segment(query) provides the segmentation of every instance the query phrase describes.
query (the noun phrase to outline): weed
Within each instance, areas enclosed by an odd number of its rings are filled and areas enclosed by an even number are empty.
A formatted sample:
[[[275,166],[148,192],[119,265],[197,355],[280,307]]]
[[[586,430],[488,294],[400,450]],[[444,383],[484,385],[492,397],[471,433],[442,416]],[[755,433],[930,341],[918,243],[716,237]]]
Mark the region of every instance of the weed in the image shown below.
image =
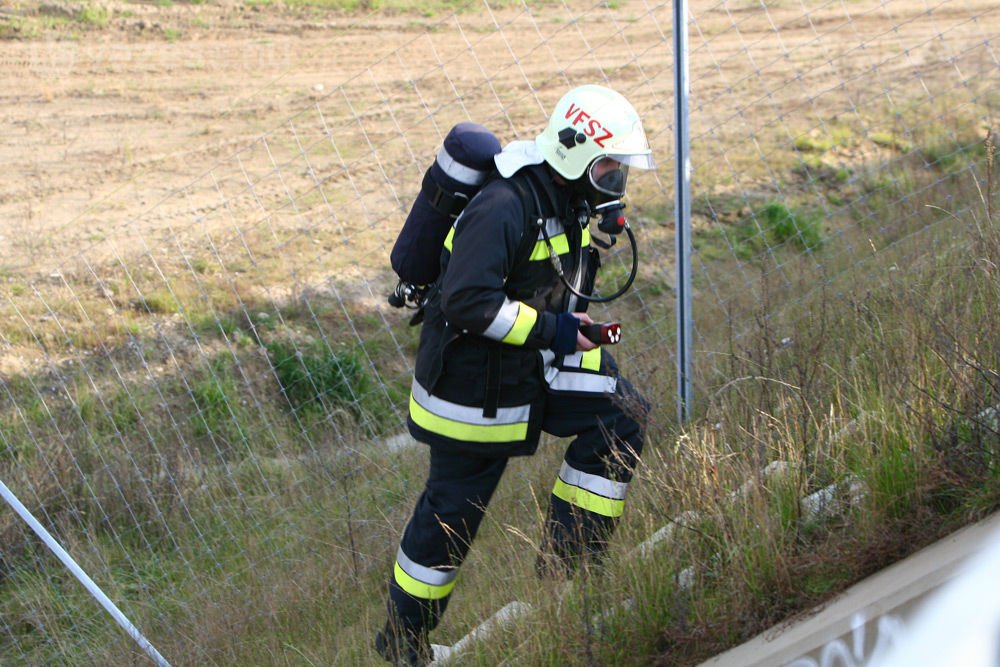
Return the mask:
[[[113,393],[96,394],[87,389],[83,389],[76,399],[76,408],[81,421],[95,437],[103,439],[110,437],[120,438],[131,430],[141,420],[142,406],[137,406],[131,394],[126,390],[120,390]]]
[[[869,139],[877,145],[904,153],[910,152],[913,147],[911,143],[905,139],[888,132],[873,132],[869,134]]]
[[[834,145],[833,139],[812,137],[808,135],[800,135],[794,139],[793,144],[794,148],[798,151],[805,152],[812,152],[821,153],[830,150]]]
[[[111,17],[109,11],[105,8],[101,6],[88,4],[81,8],[77,15],[77,20],[81,23],[94,27],[103,28],[107,26]]]
[[[767,204],[760,213],[771,240],[778,244],[784,244],[790,242],[799,249],[805,251],[813,251],[818,250],[822,247],[823,241],[819,222],[816,216],[794,211],[790,209],[782,203],[774,201]]]
[[[195,410],[192,420],[193,433],[197,437],[210,440],[217,456],[225,458],[244,455],[248,444],[249,425],[246,412],[241,401],[241,395],[232,371],[231,358],[227,355],[220,355],[214,359],[205,375],[191,387],[191,396]]]
[[[0,464],[11,464],[26,463],[25,459],[31,455],[33,448],[23,426],[12,419],[1,419],[0,424]]]
[[[29,39],[38,37],[41,33],[38,23],[22,17],[16,16],[7,16],[5,15],[0,18],[0,39],[18,38],[23,39]]]
[[[179,312],[179,305],[173,295],[166,291],[155,291],[143,295],[139,297],[132,302],[132,307],[136,310],[150,314],[173,314]]]
[[[897,168],[864,173],[859,181],[864,197],[851,202],[851,213],[859,223],[864,226],[896,217],[893,213],[906,201],[917,186],[918,180],[912,171],[904,168]]]
[[[917,498],[918,482],[921,476],[919,455],[914,449],[908,439],[887,429],[882,435],[882,439],[876,443],[868,458],[858,466],[858,472],[868,484],[874,499],[886,516],[893,519],[897,519],[911,515]]]
[[[952,172],[974,160],[982,160],[986,155],[985,144],[979,140],[967,141],[956,139],[942,140],[938,139],[921,148],[921,152],[925,157],[929,166],[940,169],[946,172]]]
[[[818,216],[789,208],[783,202],[772,201],[735,224],[717,226],[707,233],[697,234],[693,240],[694,245],[704,257],[720,258],[729,254],[740,260],[759,259],[766,250],[787,246],[806,252],[814,252],[822,249],[824,241]]]
[[[275,374],[278,379],[282,393],[292,410],[308,419],[323,417],[337,411],[346,410],[370,430],[378,430],[377,422],[370,417],[386,413],[384,404],[359,357],[351,352],[333,350],[320,341],[301,347],[291,342],[273,341],[266,344]]]

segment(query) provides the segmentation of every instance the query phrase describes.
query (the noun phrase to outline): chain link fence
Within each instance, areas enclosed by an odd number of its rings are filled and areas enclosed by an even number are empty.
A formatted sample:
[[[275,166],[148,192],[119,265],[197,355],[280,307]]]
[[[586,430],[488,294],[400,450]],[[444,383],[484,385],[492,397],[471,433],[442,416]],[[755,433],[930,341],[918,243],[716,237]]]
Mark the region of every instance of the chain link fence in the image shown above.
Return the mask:
[[[626,325],[618,361],[644,385],[662,387],[674,369],[673,72],[671,6],[639,0],[465,6],[388,34],[365,68],[343,73],[291,109],[285,121],[256,133],[217,159],[190,155],[182,184],[172,172],[164,194],[127,218],[93,207],[39,232],[49,240],[103,216],[103,232],[68,246],[22,243],[5,249],[0,357],[0,478],[165,656],[183,664],[240,664],[216,633],[228,623],[244,634],[298,599],[276,582],[338,580],[325,595],[334,606],[356,587],[384,580],[397,533],[421,481],[404,474],[406,403],[418,331],[385,300],[395,284],[387,256],[444,134],[458,121],[479,121],[506,141],[535,137],[558,98],[571,86],[599,82],[621,91],[641,113],[658,163],[658,171],[634,175],[629,214],[640,241],[640,275],[630,295],[596,312]],[[899,271],[912,253],[934,253],[932,239],[982,202],[984,143],[1000,103],[1000,9],[982,0],[819,0],[764,2],[692,2],[689,24],[695,374],[693,411],[716,378],[706,362],[725,345],[717,331],[727,329],[736,346],[744,329],[827,290],[831,299],[848,299],[854,286],[881,280],[869,260],[885,248],[900,247]],[[106,664],[108,654],[145,659],[15,513],[0,512],[0,662],[7,664]],[[605,258],[604,281],[626,274],[630,258],[612,251]],[[672,420],[674,396],[656,390],[661,420]],[[81,66],[82,52],[49,59],[60,67]],[[10,218],[1,233],[13,239],[27,223]],[[793,344],[793,329],[775,332],[776,346]],[[336,70],[336,41],[331,37],[330,70]]]

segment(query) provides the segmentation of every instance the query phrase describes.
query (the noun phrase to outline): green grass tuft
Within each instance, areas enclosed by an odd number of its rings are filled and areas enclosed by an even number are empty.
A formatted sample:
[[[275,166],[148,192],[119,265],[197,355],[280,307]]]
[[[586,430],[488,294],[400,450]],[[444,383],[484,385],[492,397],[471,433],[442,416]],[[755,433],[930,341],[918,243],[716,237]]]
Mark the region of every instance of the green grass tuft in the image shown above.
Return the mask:
[[[821,249],[823,242],[821,227],[817,216],[790,209],[781,202],[770,202],[761,210],[760,215],[764,222],[769,237],[774,243],[783,244],[790,243],[802,251],[815,251]]]

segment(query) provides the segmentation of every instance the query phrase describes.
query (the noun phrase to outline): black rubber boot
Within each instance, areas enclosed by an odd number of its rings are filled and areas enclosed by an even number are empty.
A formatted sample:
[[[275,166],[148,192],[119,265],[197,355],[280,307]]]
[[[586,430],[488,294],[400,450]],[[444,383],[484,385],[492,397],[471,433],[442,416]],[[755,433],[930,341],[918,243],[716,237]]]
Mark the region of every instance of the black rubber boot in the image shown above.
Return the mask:
[[[558,497],[552,496],[545,526],[545,531],[541,549],[535,564],[537,575],[542,578],[574,578],[583,568],[592,573],[599,572],[603,567],[610,537],[614,531],[617,519],[586,511],[572,505]]]
[[[377,633],[375,639],[375,647],[378,653],[395,667],[423,667],[429,664],[433,658],[433,652],[426,634],[420,634],[409,631],[398,631],[391,623],[387,623],[384,629]]]

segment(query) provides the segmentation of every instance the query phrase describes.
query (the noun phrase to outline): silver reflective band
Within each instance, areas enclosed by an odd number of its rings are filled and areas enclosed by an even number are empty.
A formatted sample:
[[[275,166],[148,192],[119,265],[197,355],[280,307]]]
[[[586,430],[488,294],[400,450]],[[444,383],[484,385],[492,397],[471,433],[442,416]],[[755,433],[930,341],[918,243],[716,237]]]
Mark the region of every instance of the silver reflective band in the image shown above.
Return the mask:
[[[551,238],[565,233],[565,227],[559,218],[554,217],[545,219],[545,233]],[[540,228],[537,238],[539,240],[544,240],[543,231]]]
[[[457,576],[458,572],[457,568],[440,569],[434,568],[430,568],[420,565],[409,559],[400,547],[397,552],[396,561],[404,572],[413,578],[423,583],[433,586],[444,586],[453,581]]]
[[[520,308],[520,303],[506,298],[504,304],[489,326],[484,332],[483,335],[494,340],[502,340],[510,331],[514,325]]]
[[[548,380],[550,389],[556,391],[594,393],[614,393],[617,386],[617,378],[590,373],[574,372],[559,370],[554,379]]]
[[[609,499],[624,500],[626,495],[628,484],[623,482],[615,482],[609,479],[577,470],[564,461],[559,472],[559,478],[567,484],[580,488]]]
[[[555,353],[548,349],[546,349],[541,351],[543,363],[543,369],[544,379],[547,384],[551,384],[551,383],[559,372],[558,368],[555,367],[554,364],[556,357]]]
[[[517,424],[527,422],[530,414],[531,405],[527,404],[519,406],[498,408],[496,417],[492,419],[483,416],[483,407],[462,406],[431,395],[414,379],[411,386],[411,394],[414,400],[423,408],[435,415],[466,424],[491,426],[496,425]]]
[[[437,155],[436,161],[440,168],[450,177],[466,185],[478,185],[485,181],[488,172],[474,169],[462,164],[453,158],[442,145]]]

